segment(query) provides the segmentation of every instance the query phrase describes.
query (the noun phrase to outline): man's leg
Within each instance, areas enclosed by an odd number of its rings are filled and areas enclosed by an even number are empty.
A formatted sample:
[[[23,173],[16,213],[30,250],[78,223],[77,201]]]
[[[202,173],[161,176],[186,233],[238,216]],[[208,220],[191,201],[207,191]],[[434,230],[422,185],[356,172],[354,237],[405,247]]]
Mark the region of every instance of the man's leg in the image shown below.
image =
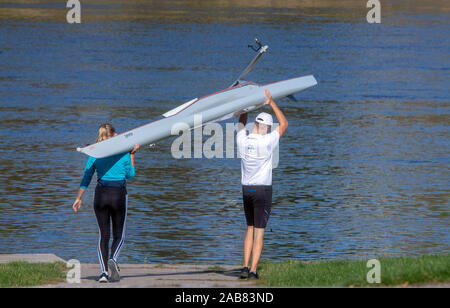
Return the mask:
[[[244,267],[249,267],[249,262],[253,247],[254,229],[254,227],[252,226],[247,226],[247,230],[244,241]]]
[[[265,228],[256,228],[255,226],[254,231],[253,249],[252,252],[252,262],[251,271],[256,272],[258,263],[260,258],[263,246],[263,241]]]
[[[251,254],[252,250],[254,234],[254,218],[253,195],[253,189],[251,189],[247,186],[243,186],[243,203],[247,226],[247,231],[244,240],[244,267],[248,267]]]
[[[267,224],[270,214],[271,210],[272,190],[272,186],[259,186],[256,193],[255,197],[254,218],[254,234],[252,256],[252,262],[251,271],[256,272],[260,257],[262,252],[263,246],[263,241],[265,228]]]

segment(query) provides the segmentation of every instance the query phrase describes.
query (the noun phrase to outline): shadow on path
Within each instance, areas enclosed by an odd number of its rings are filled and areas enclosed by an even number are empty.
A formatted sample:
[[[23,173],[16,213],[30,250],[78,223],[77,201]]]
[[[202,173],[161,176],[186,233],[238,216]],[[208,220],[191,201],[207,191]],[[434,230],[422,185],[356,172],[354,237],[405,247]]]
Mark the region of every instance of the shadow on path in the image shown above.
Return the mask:
[[[188,271],[183,272],[161,273],[149,273],[133,275],[121,275],[121,279],[132,278],[156,277],[170,276],[191,275],[195,275],[216,274],[231,277],[239,278],[240,272],[240,267],[235,269],[227,270],[210,270]],[[99,276],[87,276],[82,279],[91,280],[97,280]]]

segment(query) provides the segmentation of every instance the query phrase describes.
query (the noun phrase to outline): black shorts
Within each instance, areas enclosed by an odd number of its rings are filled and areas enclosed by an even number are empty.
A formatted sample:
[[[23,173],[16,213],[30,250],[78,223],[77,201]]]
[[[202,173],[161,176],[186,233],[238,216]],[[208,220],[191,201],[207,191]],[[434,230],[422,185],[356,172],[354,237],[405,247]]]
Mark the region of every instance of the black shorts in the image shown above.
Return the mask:
[[[243,193],[243,198],[244,208],[247,224],[249,226],[253,226],[257,228],[265,228],[267,224],[270,214],[271,210],[272,196],[272,186],[268,185],[248,186],[242,185]]]

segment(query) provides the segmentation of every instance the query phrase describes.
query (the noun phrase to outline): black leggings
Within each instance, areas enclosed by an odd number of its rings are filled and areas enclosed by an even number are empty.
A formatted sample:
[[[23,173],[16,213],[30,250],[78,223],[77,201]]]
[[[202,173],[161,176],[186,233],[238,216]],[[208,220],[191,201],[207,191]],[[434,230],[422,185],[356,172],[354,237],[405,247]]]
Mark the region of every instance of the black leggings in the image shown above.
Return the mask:
[[[100,235],[98,247],[98,255],[102,273],[107,273],[108,269],[107,263],[108,259],[108,249],[110,237],[110,223],[112,220],[113,238],[113,242],[111,248],[111,258],[116,262],[125,238],[127,203],[127,192],[125,187],[106,187],[98,185],[95,190],[94,205],[94,209],[98,224]]]

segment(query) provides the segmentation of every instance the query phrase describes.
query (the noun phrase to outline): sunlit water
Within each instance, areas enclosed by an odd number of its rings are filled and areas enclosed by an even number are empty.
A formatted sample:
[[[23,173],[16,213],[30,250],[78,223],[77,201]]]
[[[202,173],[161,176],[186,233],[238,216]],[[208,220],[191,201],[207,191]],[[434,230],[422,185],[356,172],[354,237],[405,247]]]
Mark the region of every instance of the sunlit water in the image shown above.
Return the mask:
[[[0,4],[0,249],[0,253],[54,253],[66,259],[76,258],[84,262],[97,262],[96,250],[98,231],[92,207],[95,178],[87,192],[81,212],[75,215],[71,209],[87,157],[74,151],[76,147],[94,141],[99,124],[109,121],[121,132],[145,123],[186,101],[228,87],[254,55],[247,45],[257,36],[271,47],[247,78],[252,81],[265,83],[313,73],[320,84],[297,95],[298,102],[279,101],[289,121],[289,129],[280,146],[280,164],[273,174],[274,189],[272,214],[267,228],[263,258],[275,261],[290,259],[308,260],[370,257],[384,255],[416,255],[450,252],[449,187],[449,125],[450,121],[449,80],[450,28],[446,11],[388,12],[380,25],[370,25],[365,22],[365,9],[346,15],[344,9],[285,9],[267,6],[260,8],[222,9],[181,7],[180,16],[160,8],[156,16],[138,15],[136,10],[120,11],[116,0],[111,6],[113,14],[107,15],[108,4],[99,1],[99,5],[86,6],[86,22],[76,26],[65,23],[65,9],[61,4],[35,5]],[[126,243],[120,262],[240,263],[245,225],[240,190],[240,163],[238,159],[174,159],[170,152],[172,138],[141,149],[136,158],[136,177],[128,184],[129,200]]]

